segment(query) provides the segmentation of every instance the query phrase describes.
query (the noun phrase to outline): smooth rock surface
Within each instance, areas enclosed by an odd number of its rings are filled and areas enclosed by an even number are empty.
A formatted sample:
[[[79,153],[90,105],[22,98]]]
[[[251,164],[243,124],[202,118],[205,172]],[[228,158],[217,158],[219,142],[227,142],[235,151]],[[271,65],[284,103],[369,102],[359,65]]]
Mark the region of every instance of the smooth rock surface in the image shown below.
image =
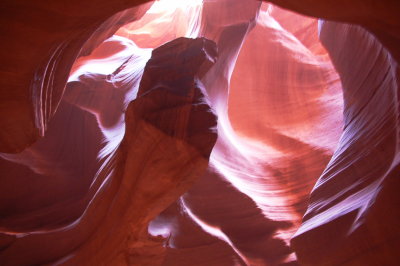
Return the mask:
[[[321,38],[331,55],[335,66],[342,78],[344,99],[344,130],[339,146],[332,159],[314,187],[310,197],[310,203],[301,226],[292,240],[292,245],[301,262],[314,265],[337,265],[346,263],[351,265],[374,264],[395,265],[399,262],[397,254],[400,233],[398,226],[400,219],[398,195],[394,192],[399,183],[399,162],[398,157],[399,137],[398,124],[399,110],[398,103],[397,64],[387,51],[373,36],[360,27],[330,22],[326,22],[322,25]]]
[[[100,77],[90,80],[90,73],[80,77],[81,81],[74,81],[74,88],[64,105],[57,113],[68,115],[73,110],[78,114],[85,115],[98,123],[81,122],[86,134],[77,137],[85,141],[74,146],[66,139],[58,139],[58,143],[69,144],[55,156],[50,156],[46,149],[35,147],[23,154],[6,157],[9,161],[25,165],[37,175],[28,177],[33,179],[51,178],[54,170],[47,173],[43,170],[44,165],[59,165],[57,171],[71,176],[60,176],[49,185],[52,192],[66,191],[72,193],[61,202],[62,195],[44,195],[58,197],[60,203],[56,204],[53,198],[47,198],[45,202],[50,205],[28,212],[24,203],[30,199],[22,192],[18,195],[13,194],[12,204],[18,203],[22,205],[18,214],[8,215],[2,219],[2,239],[5,243],[0,254],[0,261],[6,265],[29,265],[55,262],[62,264],[127,264],[142,265],[159,260],[163,256],[162,239],[148,237],[147,226],[151,219],[171,204],[206,170],[209,155],[217,137],[210,129],[216,125],[216,118],[202,99],[202,88],[197,85],[198,76],[213,64],[216,54],[215,45],[210,41],[203,39],[185,39],[181,38],[155,49],[143,72],[143,78],[138,89],[138,96],[121,115],[125,116],[114,129],[122,128],[123,139],[109,150],[103,150],[101,161],[95,155],[100,153],[101,137],[96,138],[88,129],[106,137],[109,129],[102,121],[100,113],[93,117],[97,107],[106,104],[100,100],[108,100],[109,113],[124,107],[123,97],[114,99],[88,96],[85,90],[96,88],[110,90],[113,79],[109,80]],[[65,155],[74,164],[82,164],[85,171],[89,159],[99,172],[72,173],[59,166],[70,167],[78,171],[74,165],[66,165]],[[80,179],[71,180],[72,176],[90,178],[86,186]],[[131,56],[124,68],[139,61]],[[115,80],[124,72],[120,68],[113,73]],[[127,93],[130,89],[112,87],[117,96],[119,89]],[[51,146],[51,136],[47,135],[42,141]],[[111,43],[123,50],[123,44],[115,40]],[[56,130],[64,131],[68,139],[68,131],[56,124]],[[78,155],[85,155],[89,158],[81,158],[69,149],[75,149]],[[156,83],[148,82],[153,76],[158,78]],[[65,191],[65,182],[73,187]],[[174,87],[167,87],[172,77]],[[52,158],[54,162],[45,161],[46,156]],[[39,196],[37,204],[45,200]],[[27,169],[11,165],[16,169]],[[10,201],[4,200],[2,207]],[[38,194],[43,191],[36,187]],[[116,105],[113,100],[119,102],[120,106]],[[41,168],[34,167],[36,162]],[[56,137],[62,137],[59,131]],[[9,206],[9,212],[15,211]],[[33,208],[38,206],[31,202]],[[92,256],[95,251],[98,255]]]
[[[398,265],[399,235],[399,108],[399,4],[396,0],[374,1],[355,1],[272,0],[281,7],[253,0],[167,0],[138,5],[147,1],[88,2],[38,1],[34,2],[5,0],[1,5],[0,30],[4,39],[0,47],[0,128],[0,265],[60,264],[72,265]],[[288,11],[284,8],[332,21],[323,21]]]
[[[145,13],[150,5],[140,6],[126,11],[125,10],[147,1],[142,0],[109,2],[109,1],[98,0],[87,3],[80,1],[59,1],[51,2],[42,0],[32,3],[25,1],[4,0],[1,5],[0,34],[4,40],[1,45],[0,54],[1,65],[0,72],[0,129],[0,152],[14,153],[20,152],[38,140],[40,136],[44,136],[48,124],[59,104],[68,78],[69,71],[88,38],[92,42],[84,48],[83,52],[87,54],[102,41],[111,36],[118,26],[139,18]],[[108,20],[112,15],[116,16]]]

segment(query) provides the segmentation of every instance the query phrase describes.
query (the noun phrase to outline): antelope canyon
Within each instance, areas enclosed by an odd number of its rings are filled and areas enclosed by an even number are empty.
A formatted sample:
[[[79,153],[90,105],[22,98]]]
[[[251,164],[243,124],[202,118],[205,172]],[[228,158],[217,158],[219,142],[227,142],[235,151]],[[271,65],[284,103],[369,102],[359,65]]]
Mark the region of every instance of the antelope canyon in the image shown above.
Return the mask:
[[[400,154],[399,93],[400,71],[400,2],[393,0],[372,1],[256,0],[135,0],[49,1],[4,0],[0,5],[0,61],[0,265],[136,265],[140,266],[321,265],[400,265]]]

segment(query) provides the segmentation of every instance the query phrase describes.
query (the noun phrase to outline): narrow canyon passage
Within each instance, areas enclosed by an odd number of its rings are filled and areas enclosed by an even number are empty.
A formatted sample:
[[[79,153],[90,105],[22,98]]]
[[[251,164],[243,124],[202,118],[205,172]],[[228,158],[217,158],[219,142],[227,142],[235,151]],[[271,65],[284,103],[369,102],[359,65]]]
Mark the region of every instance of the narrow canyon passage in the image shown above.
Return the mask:
[[[399,73],[400,22],[395,15],[400,9],[400,5],[389,0],[384,3],[353,1],[341,3],[307,1],[203,0],[118,1],[114,3],[98,0],[88,3],[74,1],[67,5],[61,1],[29,3],[7,0],[0,19],[1,31],[8,41],[1,45],[0,58],[4,64],[0,69],[1,100],[0,107],[0,265],[356,265],[398,265],[400,244],[399,151]]]

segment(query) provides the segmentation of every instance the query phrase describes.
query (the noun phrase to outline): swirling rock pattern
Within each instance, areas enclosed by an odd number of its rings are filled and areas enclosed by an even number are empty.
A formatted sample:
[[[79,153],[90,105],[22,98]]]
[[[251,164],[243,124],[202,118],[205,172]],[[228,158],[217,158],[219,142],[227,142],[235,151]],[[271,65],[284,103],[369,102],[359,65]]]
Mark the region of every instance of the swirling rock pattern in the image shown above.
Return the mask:
[[[107,154],[98,172],[82,173],[83,178],[92,175],[92,180],[83,188],[82,182],[68,180],[74,190],[66,200],[23,215],[23,219],[9,206],[9,214],[2,221],[2,251],[0,255],[0,261],[7,265],[25,265],[49,263],[78,264],[119,264],[132,261],[136,266],[146,264],[146,248],[150,249],[148,257],[162,258],[162,250],[155,255],[158,246],[162,247],[162,240],[149,238],[147,232],[147,224],[160,212],[180,196],[206,169],[209,155],[216,139],[216,134],[209,129],[216,125],[216,118],[203,101],[202,89],[195,80],[214,63],[216,54],[215,44],[205,39],[178,39],[153,51],[152,56],[146,65],[136,99],[130,103],[125,113],[126,128],[121,143]],[[44,172],[43,167],[50,162],[44,160],[47,150],[33,147],[31,151],[7,159],[24,164],[37,175],[29,178],[51,178],[54,171]],[[76,90],[82,90],[80,94],[84,94],[88,87],[109,87],[107,80],[95,79],[91,81],[80,77],[87,83],[74,85]],[[80,148],[78,154],[83,153],[88,157],[88,139],[98,145],[99,139],[93,139],[93,134],[76,137],[86,140],[71,148]],[[68,101],[73,101],[84,110],[97,110],[88,106],[88,99],[70,96]],[[92,128],[97,134],[101,134],[101,117],[97,116],[99,125],[86,122],[83,126]],[[52,191],[66,189],[65,184],[59,180],[62,176],[55,183],[49,185]],[[49,163],[54,165],[67,163],[65,159],[59,156]],[[112,105],[112,99],[108,105],[110,112],[118,111],[118,106]],[[75,156],[69,160],[79,166],[81,159]],[[68,108],[58,110],[65,115],[71,115]],[[42,140],[47,145],[51,145],[51,136]],[[91,256],[95,250],[103,254],[100,256]],[[13,199],[23,201],[23,195]],[[76,172],[66,177],[71,178],[80,172]],[[43,168],[34,168],[35,162]],[[58,139],[72,145],[68,140]],[[26,256],[17,256],[22,251]],[[44,189],[37,187],[37,193]],[[78,124],[71,121],[69,126]],[[113,74],[118,76],[120,69]],[[86,164],[89,158],[83,159]],[[81,186],[79,191],[76,182]],[[60,125],[57,130],[64,129]],[[79,192],[83,195],[75,195]]]
[[[100,0],[85,4],[80,1],[67,2],[59,2],[37,1],[33,4],[26,1],[2,1],[1,10],[1,34],[7,41],[2,43],[0,58],[2,63],[0,83],[1,93],[0,140],[0,152],[14,153],[19,152],[32,144],[44,135],[49,121],[57,109],[65,88],[70,68],[80,53],[82,48],[87,40],[91,40],[90,44],[86,44],[82,52],[87,53],[100,42],[109,37],[118,26],[139,18],[145,13],[150,5],[140,6],[126,11],[125,10],[147,1],[120,1],[111,3],[107,1]],[[115,14],[114,18],[108,18]]]
[[[275,5],[252,0],[159,1],[142,5],[145,1],[71,1],[67,3],[42,1],[31,2],[4,0],[0,18],[1,32],[7,41],[1,43],[0,160],[0,265],[64,264],[69,265],[358,265],[397,265],[399,245],[399,198],[396,193],[399,186],[399,99],[398,92],[400,51],[398,14],[400,7],[397,1],[351,1],[271,0]],[[328,20],[323,21],[288,11],[283,8]]]
[[[399,246],[398,223],[400,216],[397,206],[398,198],[393,189],[398,185],[398,127],[397,64],[389,54],[373,36],[360,27],[330,22],[322,24],[321,38],[332,56],[335,66],[342,78],[344,98],[344,131],[339,145],[332,159],[314,187],[310,197],[310,204],[299,229],[292,241],[293,246],[302,262],[316,265],[325,264],[334,265],[346,263],[355,265],[366,264],[377,264],[394,265],[399,261],[395,254]]]

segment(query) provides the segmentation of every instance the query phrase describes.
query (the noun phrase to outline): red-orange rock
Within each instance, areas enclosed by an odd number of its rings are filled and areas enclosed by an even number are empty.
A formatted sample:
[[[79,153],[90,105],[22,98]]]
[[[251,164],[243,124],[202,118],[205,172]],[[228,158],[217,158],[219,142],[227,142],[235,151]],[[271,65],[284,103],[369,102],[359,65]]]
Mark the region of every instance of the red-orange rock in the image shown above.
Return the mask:
[[[277,265],[281,264],[332,265],[398,264],[400,203],[397,194],[399,170],[398,141],[400,36],[398,14],[400,8],[398,1],[355,1],[272,0],[282,7],[316,17],[350,23],[323,22],[255,0],[161,1],[140,6],[145,1],[83,2],[38,1],[34,2],[7,0],[1,5],[0,30],[5,40],[0,45],[0,83],[1,87],[0,115],[0,264],[11,265],[52,264],[83,265]]]
[[[4,40],[1,45],[0,58],[2,65],[0,71],[0,129],[0,152],[14,153],[22,151],[43,136],[49,122],[56,110],[62,97],[70,69],[85,43],[90,38],[90,43],[85,45],[83,52],[88,53],[102,41],[107,38],[116,30],[115,26],[137,19],[142,16],[150,5],[141,6],[125,11],[124,10],[145,2],[145,0],[123,1],[112,2],[100,0],[87,3],[80,1],[59,2],[39,1],[32,3],[25,1],[6,1],[2,2],[0,19],[1,31]]]
[[[208,158],[217,136],[209,129],[215,126],[216,118],[207,105],[202,100],[202,87],[197,82],[199,76],[214,63],[216,54],[215,45],[210,41],[203,39],[178,39],[155,50],[152,57],[146,66],[137,99],[130,103],[126,113],[126,126],[125,135],[119,146],[108,155],[97,173],[92,178],[90,186],[82,197],[61,210],[62,214],[57,221],[51,221],[51,228],[47,224],[58,211],[59,205],[49,206],[45,211],[54,215],[38,217],[21,216],[38,224],[34,225],[21,222],[23,229],[18,233],[18,227],[11,232],[3,229],[1,237],[3,243],[0,260],[7,265],[20,265],[49,263],[74,264],[121,264],[128,263],[136,265],[151,264],[163,257],[162,239],[148,237],[147,226],[151,219],[167,207],[191,186],[197,177],[202,175],[208,164]],[[44,178],[49,177],[38,172],[39,176],[30,176],[30,178]],[[10,217],[7,227],[15,227]],[[87,150],[77,152],[90,157]],[[21,196],[18,200],[23,202],[30,199]],[[74,156],[73,152],[67,150],[65,155]],[[79,161],[81,159],[75,155],[71,160]],[[79,206],[84,208],[79,213]],[[17,256],[23,252],[25,256]],[[93,257],[94,252],[99,254]],[[63,160],[58,159],[62,165]],[[72,201],[71,196],[67,201]]]

